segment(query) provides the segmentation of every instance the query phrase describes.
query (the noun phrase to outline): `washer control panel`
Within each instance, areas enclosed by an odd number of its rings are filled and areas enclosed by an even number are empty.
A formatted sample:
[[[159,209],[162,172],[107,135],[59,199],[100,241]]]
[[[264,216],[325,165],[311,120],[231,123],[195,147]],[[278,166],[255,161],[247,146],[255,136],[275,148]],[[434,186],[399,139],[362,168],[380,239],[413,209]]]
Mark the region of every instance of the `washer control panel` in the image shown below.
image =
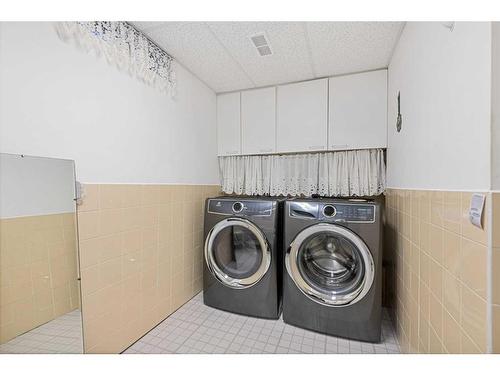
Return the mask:
[[[367,204],[335,204],[336,212],[335,219],[344,221],[349,222],[375,222],[375,206]]]
[[[318,202],[300,201],[298,202],[290,202],[288,212],[289,216],[298,218],[323,220],[343,222],[360,222],[371,223],[375,221],[375,215],[376,205],[365,203],[362,204],[358,203],[353,204],[347,203],[330,203]]]
[[[274,202],[270,201],[269,202],[265,201],[238,200],[216,199],[210,199],[208,202],[208,212],[217,214],[226,215],[258,216],[270,216],[272,213]]]

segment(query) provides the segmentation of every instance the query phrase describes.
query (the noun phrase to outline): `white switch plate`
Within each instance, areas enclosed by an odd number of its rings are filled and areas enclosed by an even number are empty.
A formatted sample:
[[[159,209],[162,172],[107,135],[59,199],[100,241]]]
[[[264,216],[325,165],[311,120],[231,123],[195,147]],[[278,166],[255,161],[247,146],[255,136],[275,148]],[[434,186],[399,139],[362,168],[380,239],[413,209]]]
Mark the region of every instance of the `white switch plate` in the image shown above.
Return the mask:
[[[472,195],[470,204],[469,215],[470,222],[477,227],[482,228],[482,215],[484,207],[485,199],[485,194],[478,194],[476,193]]]
[[[75,200],[78,206],[79,205],[82,203],[82,198],[83,198],[85,193],[84,190],[84,185],[78,181],[76,181],[75,184],[76,187],[75,191],[76,195]]]

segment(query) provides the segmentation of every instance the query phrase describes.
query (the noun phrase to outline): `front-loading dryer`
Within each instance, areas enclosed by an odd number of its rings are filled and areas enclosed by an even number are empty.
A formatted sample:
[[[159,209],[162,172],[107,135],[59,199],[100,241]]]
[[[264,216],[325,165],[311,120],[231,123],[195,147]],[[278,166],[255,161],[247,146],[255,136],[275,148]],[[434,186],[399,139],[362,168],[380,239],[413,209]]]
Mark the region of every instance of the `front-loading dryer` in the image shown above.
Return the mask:
[[[281,217],[283,200],[277,198],[225,196],[207,199],[206,203],[204,227],[205,240],[204,245],[204,269],[203,298],[206,305],[234,313],[263,318],[278,319],[281,312],[281,238]]]
[[[304,328],[331,335],[371,342],[380,342],[381,322],[381,295],[382,239],[381,204],[370,201],[353,201],[334,199],[293,199],[285,202],[284,217],[284,238],[285,262],[283,301],[283,320],[287,323]]]

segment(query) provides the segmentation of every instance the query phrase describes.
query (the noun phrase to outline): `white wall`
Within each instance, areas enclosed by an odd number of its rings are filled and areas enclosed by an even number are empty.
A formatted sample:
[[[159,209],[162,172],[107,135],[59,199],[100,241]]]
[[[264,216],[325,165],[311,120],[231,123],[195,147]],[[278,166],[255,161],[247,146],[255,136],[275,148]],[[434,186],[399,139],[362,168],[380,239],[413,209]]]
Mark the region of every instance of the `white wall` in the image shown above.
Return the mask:
[[[75,187],[74,164],[72,160],[32,157],[8,154],[0,154],[0,218],[7,218],[73,212],[75,211]]]
[[[387,177],[388,187],[420,189],[469,190],[488,190],[490,186],[490,98],[491,76],[491,23],[456,23],[454,31],[450,31],[439,23],[419,22],[409,22],[404,29],[389,66],[388,99],[388,128]],[[401,90],[401,108],[403,119],[403,128],[400,134],[396,132],[397,92]]]
[[[82,52],[58,39],[51,23],[0,23],[0,152],[73,159],[76,163],[77,178],[82,182],[113,183],[218,183],[216,140],[216,101],[214,92],[181,66],[174,64],[178,82],[178,95],[174,100],[109,65],[103,60]]]
[[[491,190],[500,190],[500,22],[493,22],[492,25],[492,97],[491,101],[492,105],[491,112],[492,112],[491,137],[491,150],[492,154],[491,157],[492,161],[491,170]]]

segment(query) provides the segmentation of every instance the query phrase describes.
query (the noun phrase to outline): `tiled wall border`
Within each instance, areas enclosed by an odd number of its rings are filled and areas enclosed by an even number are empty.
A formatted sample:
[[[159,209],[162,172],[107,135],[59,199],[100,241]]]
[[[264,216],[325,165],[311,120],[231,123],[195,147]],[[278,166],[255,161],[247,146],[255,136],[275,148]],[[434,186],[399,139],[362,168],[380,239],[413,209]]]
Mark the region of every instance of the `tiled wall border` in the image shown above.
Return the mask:
[[[85,184],[82,203],[78,208],[82,289],[82,306],[85,353],[119,353],[130,345],[196,294],[202,287],[202,249],[204,199],[219,194],[219,185],[123,184]]]
[[[424,260],[430,257],[442,283],[445,276],[450,279],[449,267],[445,267],[447,258],[437,257],[435,252],[419,250],[429,246],[419,242],[428,243],[428,230],[420,231],[420,223],[425,228],[430,224],[436,239],[445,235],[455,240],[460,239],[460,246],[465,243],[465,258],[476,254],[470,251],[476,245],[481,249],[483,260],[468,262],[465,269],[479,265],[485,277],[489,263],[488,256],[488,230],[479,231],[467,222],[467,210],[471,192],[397,189],[388,189],[386,203],[386,249],[390,253],[389,258],[393,258],[396,271],[392,278],[393,287],[398,286],[394,300],[396,323],[403,350],[409,352],[488,352],[487,332],[483,332],[480,327],[488,324],[485,314],[488,310],[487,295],[488,284],[486,278],[476,278],[467,270],[463,276],[451,278],[460,284],[460,300],[460,308],[463,308],[462,294],[468,297],[475,296],[483,301],[477,305],[484,304],[484,311],[475,316],[470,314],[470,307],[466,307],[465,319],[460,316],[459,324],[455,324],[461,333],[460,345],[456,345],[458,337],[444,337],[443,331],[442,315],[433,315],[441,316],[440,323],[428,328],[429,322],[421,316],[428,317],[428,304],[418,303],[421,292],[430,289],[427,271],[425,275],[420,274],[420,259],[411,258],[410,254],[424,254]],[[435,306],[439,307],[439,314],[447,314],[447,318],[451,316],[445,306],[452,310],[453,305],[442,298],[451,297],[441,292],[430,293]],[[425,211],[429,212],[429,217],[423,219],[417,215],[412,214],[412,205],[421,198],[425,201]],[[477,343],[470,347],[471,338],[468,333],[472,333]],[[438,252],[448,250],[443,241]],[[418,286],[417,290],[411,290],[410,285]],[[485,217],[485,228],[490,221]],[[430,341],[437,344],[430,348]],[[422,301],[427,301],[427,292]],[[436,337],[428,338],[431,333]],[[436,262],[434,258],[439,258],[440,262]],[[423,315],[418,315],[423,308]],[[461,202],[458,207],[458,196]],[[489,211],[488,203],[485,212]],[[449,318],[447,322],[451,321],[458,322]],[[482,288],[477,289],[480,283]],[[439,327],[436,331],[433,326]],[[433,202],[431,206],[431,195]]]
[[[495,353],[500,354],[500,192],[494,191],[492,194],[492,216],[491,247],[491,264],[490,281],[492,286],[491,291],[491,302],[492,304],[490,312],[491,324],[491,341],[490,341],[492,352]]]
[[[80,294],[77,276],[76,214],[72,213],[64,213],[0,219],[0,344],[68,312],[80,307]]]

